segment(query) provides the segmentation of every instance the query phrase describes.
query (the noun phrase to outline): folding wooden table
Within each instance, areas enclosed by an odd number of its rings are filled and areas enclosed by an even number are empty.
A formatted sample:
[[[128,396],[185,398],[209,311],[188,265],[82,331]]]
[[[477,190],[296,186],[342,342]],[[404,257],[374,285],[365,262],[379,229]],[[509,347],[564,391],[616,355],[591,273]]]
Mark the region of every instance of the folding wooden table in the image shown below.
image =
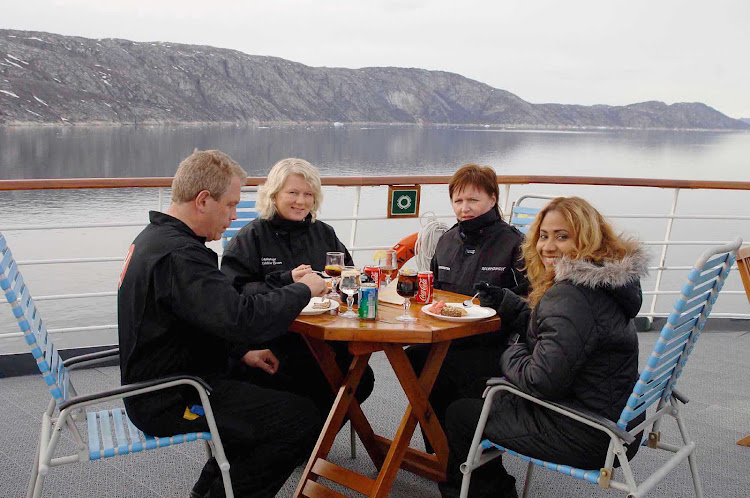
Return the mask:
[[[369,497],[386,497],[400,467],[435,481],[444,481],[448,454],[447,439],[427,399],[449,347],[451,340],[498,330],[500,322],[497,317],[471,322],[450,322],[431,317],[421,312],[421,305],[413,304],[410,312],[419,319],[410,323],[399,322],[395,318],[402,313],[402,307],[379,303],[378,319],[374,321],[342,318],[328,313],[298,317],[291,327],[292,331],[302,334],[331,386],[338,393],[310,459],[305,468],[294,496],[319,497],[342,497],[346,496],[317,483],[317,477],[323,477]],[[409,402],[393,440],[375,434],[354,395],[372,353],[381,350],[385,353]],[[379,470],[378,478],[372,479],[326,460],[338,432],[347,413],[371,460]],[[402,347],[410,344],[432,344],[422,374],[417,378]],[[342,373],[336,363],[331,349],[324,341],[347,341],[354,358],[348,372]],[[418,421],[436,452],[432,455],[410,448],[409,443]],[[435,290],[435,299],[450,302],[462,302],[467,296]]]

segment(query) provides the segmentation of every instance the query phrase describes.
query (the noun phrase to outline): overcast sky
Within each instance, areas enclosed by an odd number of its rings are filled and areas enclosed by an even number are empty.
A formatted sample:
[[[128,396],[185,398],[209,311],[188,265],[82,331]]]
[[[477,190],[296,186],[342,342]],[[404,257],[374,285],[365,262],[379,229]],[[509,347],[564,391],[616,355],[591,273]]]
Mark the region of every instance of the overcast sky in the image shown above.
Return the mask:
[[[532,103],[597,104],[621,105],[649,100],[668,102],[703,102],[732,117],[750,117],[750,0],[450,0],[271,0],[265,1],[209,0],[4,0],[0,6],[0,28],[34,30],[96,38],[122,38],[138,41],[163,41],[200,44],[236,49],[249,54],[275,56],[314,66],[359,68],[373,66],[415,67],[454,72],[509,91]]]

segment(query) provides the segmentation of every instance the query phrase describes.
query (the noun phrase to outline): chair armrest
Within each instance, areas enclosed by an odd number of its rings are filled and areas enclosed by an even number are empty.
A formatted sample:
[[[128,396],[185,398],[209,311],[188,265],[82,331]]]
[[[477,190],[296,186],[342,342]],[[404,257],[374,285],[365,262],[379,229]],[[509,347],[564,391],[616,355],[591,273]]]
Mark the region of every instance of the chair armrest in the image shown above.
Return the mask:
[[[178,385],[186,385],[197,384],[209,394],[212,389],[203,379],[193,376],[183,375],[151,380],[133,384],[124,385],[113,389],[85,395],[76,396],[59,405],[59,410],[62,411],[74,405],[83,405],[98,401],[105,401],[111,399],[125,398],[131,396],[164,389]]]
[[[550,408],[564,415],[571,414],[589,421],[610,431],[626,443],[631,444],[636,440],[635,436],[623,429],[614,422],[598,414],[577,407],[573,408],[562,403],[541,399],[520,390],[513,384],[508,381],[504,378],[492,378],[487,381],[488,387],[499,387],[506,391],[522,397],[528,400],[545,407]]]
[[[677,400],[683,404],[687,404],[690,400],[686,396],[676,389],[673,388],[672,392],[672,396]]]
[[[113,349],[105,350],[73,357],[67,359],[62,362],[64,366],[69,369],[77,368],[83,366],[82,364],[89,363],[98,363],[103,360],[119,355],[119,348],[115,348]]]

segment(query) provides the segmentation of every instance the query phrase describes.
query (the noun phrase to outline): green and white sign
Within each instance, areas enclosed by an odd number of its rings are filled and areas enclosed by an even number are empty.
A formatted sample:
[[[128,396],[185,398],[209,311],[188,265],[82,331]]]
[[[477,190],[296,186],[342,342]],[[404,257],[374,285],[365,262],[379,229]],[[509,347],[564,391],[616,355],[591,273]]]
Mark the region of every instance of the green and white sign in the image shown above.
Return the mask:
[[[420,189],[420,185],[413,185],[411,186],[389,186],[388,217],[418,217],[419,213]]]

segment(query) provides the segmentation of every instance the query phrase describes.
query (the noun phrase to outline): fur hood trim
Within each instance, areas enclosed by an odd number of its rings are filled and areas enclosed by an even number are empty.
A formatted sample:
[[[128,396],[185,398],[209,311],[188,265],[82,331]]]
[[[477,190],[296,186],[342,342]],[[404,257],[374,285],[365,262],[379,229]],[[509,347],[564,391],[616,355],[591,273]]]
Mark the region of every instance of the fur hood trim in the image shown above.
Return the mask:
[[[574,284],[590,288],[606,286],[612,288],[624,287],[629,284],[637,282],[648,274],[648,265],[650,257],[642,243],[636,243],[623,259],[618,261],[608,261],[596,263],[586,260],[572,260],[562,257],[555,266],[555,282],[568,281]]]

